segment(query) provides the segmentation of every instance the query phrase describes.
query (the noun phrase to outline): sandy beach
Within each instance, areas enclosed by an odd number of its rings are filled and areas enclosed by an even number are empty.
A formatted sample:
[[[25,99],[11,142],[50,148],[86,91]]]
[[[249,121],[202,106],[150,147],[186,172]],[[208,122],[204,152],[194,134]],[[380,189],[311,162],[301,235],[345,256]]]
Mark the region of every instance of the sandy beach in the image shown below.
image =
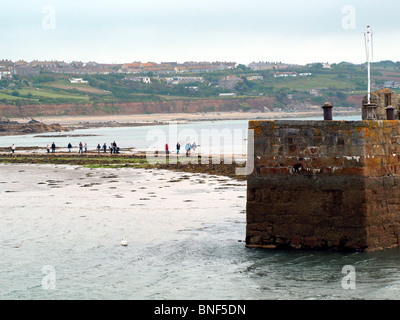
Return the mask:
[[[106,126],[110,127],[115,126],[159,125],[159,124],[171,122],[184,123],[192,121],[210,121],[233,120],[275,119],[290,118],[315,117],[319,117],[323,115],[322,110],[316,109],[316,110],[297,112],[220,112],[198,113],[173,113],[151,114],[114,115],[100,116],[69,116],[47,117],[37,117],[36,120],[48,125],[56,123],[69,128],[80,128]],[[360,111],[355,109],[335,110],[333,116],[360,115]],[[23,123],[28,121],[32,118],[18,118],[13,120]]]

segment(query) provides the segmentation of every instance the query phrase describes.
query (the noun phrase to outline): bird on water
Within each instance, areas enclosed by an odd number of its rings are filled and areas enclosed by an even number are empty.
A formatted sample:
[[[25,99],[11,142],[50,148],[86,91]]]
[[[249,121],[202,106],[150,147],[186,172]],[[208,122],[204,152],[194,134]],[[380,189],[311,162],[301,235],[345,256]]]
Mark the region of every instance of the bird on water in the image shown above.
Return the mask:
[[[128,243],[123,236],[121,243],[122,246],[127,246],[128,244]]]

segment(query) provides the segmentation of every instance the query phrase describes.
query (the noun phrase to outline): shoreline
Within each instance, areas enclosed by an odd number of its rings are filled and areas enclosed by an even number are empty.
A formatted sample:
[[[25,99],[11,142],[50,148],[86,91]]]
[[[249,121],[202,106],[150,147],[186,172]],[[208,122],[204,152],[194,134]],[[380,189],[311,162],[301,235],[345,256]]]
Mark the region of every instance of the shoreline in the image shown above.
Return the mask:
[[[119,115],[97,116],[68,116],[46,117],[34,117],[35,120],[47,125],[58,124],[71,130],[102,127],[128,127],[139,126],[162,125],[168,124],[169,122],[186,123],[190,122],[209,121],[247,120],[272,120],[290,118],[317,117],[322,117],[323,113],[320,109],[313,111],[281,112],[219,112],[197,113],[172,113]],[[361,114],[361,111],[357,109],[335,111],[333,116],[349,116]],[[22,123],[30,121],[33,118],[15,118],[12,120]]]
[[[165,154],[160,154],[151,158],[149,163],[146,153],[130,154],[117,154],[90,152],[83,154],[73,154],[66,152],[46,153],[42,154],[22,153],[5,153],[0,151],[0,164],[31,164],[76,165],[91,168],[132,168],[153,169],[170,170],[179,172],[196,173],[200,173],[210,175],[224,176],[238,180],[247,180],[247,175],[236,175],[236,168],[241,168],[245,167],[245,161],[238,163],[233,162],[225,164],[222,160],[218,163],[212,163],[213,157],[208,155],[208,164],[203,159],[207,160],[207,156],[193,155],[188,157],[184,156],[178,157],[175,155],[165,157]]]

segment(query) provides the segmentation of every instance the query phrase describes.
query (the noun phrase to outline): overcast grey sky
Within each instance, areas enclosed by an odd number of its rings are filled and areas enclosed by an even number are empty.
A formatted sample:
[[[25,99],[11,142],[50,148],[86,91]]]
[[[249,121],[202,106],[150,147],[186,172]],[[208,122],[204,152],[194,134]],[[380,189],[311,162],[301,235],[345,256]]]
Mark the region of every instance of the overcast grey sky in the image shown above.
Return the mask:
[[[398,16],[400,0],[379,1],[375,0],[282,0],[278,1],[264,0],[148,0],[144,1],[130,0],[67,0],[0,0],[0,59],[48,60],[113,62],[154,61],[232,61],[247,64],[253,61],[279,61],[291,63],[327,62],[334,63],[344,61],[359,63],[365,62],[364,40],[363,33],[368,24],[374,32],[374,61],[387,60],[400,61],[400,20]]]

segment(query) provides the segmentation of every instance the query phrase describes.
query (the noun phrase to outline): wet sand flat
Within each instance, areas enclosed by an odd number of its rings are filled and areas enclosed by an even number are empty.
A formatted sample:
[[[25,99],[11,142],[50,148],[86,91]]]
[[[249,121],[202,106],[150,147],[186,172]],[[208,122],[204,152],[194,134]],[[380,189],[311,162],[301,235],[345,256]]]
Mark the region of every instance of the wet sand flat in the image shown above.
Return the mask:
[[[80,297],[84,285],[90,287],[89,297],[120,297],[106,288],[113,283],[112,270],[121,264],[130,261],[129,269],[140,269],[155,262],[154,247],[160,248],[176,244],[178,251],[184,241],[229,241],[242,247],[245,234],[245,198],[246,182],[238,182],[226,177],[174,172],[166,170],[150,170],[129,168],[111,169],[98,168],[94,169],[67,165],[0,164],[0,195],[1,199],[0,228],[0,247],[5,256],[0,263],[0,298],[51,298]],[[129,298],[149,298],[155,290],[140,291],[143,286],[152,285],[158,278],[157,267],[146,276],[133,275],[123,282],[121,292],[129,293]],[[41,289],[41,268],[45,265],[53,265],[59,275],[56,292],[47,292]],[[130,244],[125,248],[119,244],[123,236]],[[16,268],[26,276],[20,277],[13,272]],[[86,270],[90,270],[92,276],[84,275]],[[231,224],[235,229],[227,228],[225,224]],[[91,277],[97,279],[89,284]],[[78,277],[81,284],[75,283]]]

